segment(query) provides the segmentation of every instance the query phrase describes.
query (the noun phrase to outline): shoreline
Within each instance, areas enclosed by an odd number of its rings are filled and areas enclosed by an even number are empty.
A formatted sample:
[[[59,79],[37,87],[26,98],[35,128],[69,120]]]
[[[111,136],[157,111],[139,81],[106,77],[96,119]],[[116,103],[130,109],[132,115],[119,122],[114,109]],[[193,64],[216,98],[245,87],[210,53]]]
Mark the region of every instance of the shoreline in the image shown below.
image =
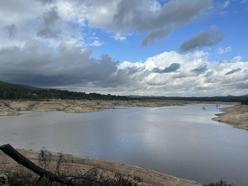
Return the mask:
[[[95,172],[95,179],[115,179],[117,174],[118,175],[130,181],[139,185],[152,185],[157,186],[161,185],[172,186],[198,186],[203,185],[195,181],[177,177],[163,173],[148,169],[145,169],[137,166],[129,165],[124,163],[120,163],[109,161],[98,160],[91,158],[78,157],[73,155],[63,154],[63,161],[60,162],[59,170],[59,174],[66,176],[68,175],[79,176],[87,172],[93,168]],[[34,173],[18,164],[13,160],[1,152],[0,153],[0,167],[1,173],[4,173],[8,175],[16,174],[20,174],[21,177],[27,177],[34,180],[38,178]],[[57,165],[58,160],[61,154],[55,153],[49,153],[49,160],[46,169],[53,172],[58,172]],[[42,165],[40,163],[39,153],[35,152],[31,150],[24,150],[20,150],[20,152],[29,159],[38,165]]]
[[[59,100],[37,101],[20,101],[0,100],[0,116],[13,116],[18,115],[23,111],[37,111],[41,112],[58,111],[75,113],[90,112],[95,112],[113,108],[120,106],[127,107],[154,107],[173,106],[189,104],[206,103],[210,103],[214,104],[218,102],[201,102],[185,101],[163,100],[139,100],[125,101],[109,100],[105,101],[101,100]],[[139,181],[139,185],[168,185],[174,186],[189,185],[187,186],[202,185],[197,182],[169,175],[168,174],[142,168],[137,166],[114,162],[109,161],[97,160],[91,158],[77,157],[72,155],[62,154],[66,161],[62,163],[64,167],[62,170],[72,173],[78,174],[79,173],[84,173],[93,168],[99,173],[98,177],[104,177],[104,176],[113,178],[117,174],[135,182],[137,177]],[[216,114],[216,116],[213,120],[231,125],[236,128],[248,130],[248,105],[242,105],[237,104],[221,109],[222,113]],[[5,172],[14,174],[18,173],[36,176],[28,170],[22,167],[0,152],[0,174]],[[31,150],[22,150],[20,151],[32,161],[38,164],[38,153]],[[48,169],[54,172],[56,163],[59,154],[53,154],[51,164],[53,166]]]
[[[213,104],[219,103],[220,104],[225,104],[225,102],[210,102],[194,101],[172,100],[60,100],[54,99],[56,100],[42,100],[38,101],[28,100],[0,100],[0,117],[7,116],[16,116],[21,114],[21,112],[29,111],[40,112],[48,112],[59,111],[67,113],[78,113],[97,112],[102,111],[106,109],[113,109],[117,107],[156,107],[177,106],[181,106],[187,104],[196,104],[200,103]],[[232,106],[221,109],[222,113],[216,114],[214,118],[211,118],[215,121],[225,123],[231,125],[236,128],[248,130],[248,105],[242,105],[235,103]]]
[[[33,111],[44,112],[57,111],[61,111],[69,113],[79,113],[92,112],[96,112],[117,107],[159,107],[170,106],[183,105],[189,103],[193,102],[187,101],[163,100],[130,100],[126,101],[120,100],[52,100],[32,101],[20,100],[16,101],[8,100],[0,100],[0,116],[15,116],[19,114],[23,111]]]
[[[216,117],[213,118],[214,121],[225,123],[230,125],[236,128],[247,130],[248,130],[248,105],[243,105],[237,104],[235,105],[221,109],[222,113],[216,114]]]
[[[55,99],[53,100],[38,100],[40,101],[34,100],[0,100],[0,116],[14,116],[19,115],[23,112],[27,111],[44,112],[48,112],[59,111],[67,113],[78,113],[97,112],[102,111],[106,109],[113,109],[117,107],[148,107],[150,108],[153,107],[180,106],[187,104],[199,104],[203,103],[208,104],[216,104],[216,103],[220,104],[225,102],[220,102],[212,101],[214,102],[202,101],[197,101],[175,100],[59,100]]]

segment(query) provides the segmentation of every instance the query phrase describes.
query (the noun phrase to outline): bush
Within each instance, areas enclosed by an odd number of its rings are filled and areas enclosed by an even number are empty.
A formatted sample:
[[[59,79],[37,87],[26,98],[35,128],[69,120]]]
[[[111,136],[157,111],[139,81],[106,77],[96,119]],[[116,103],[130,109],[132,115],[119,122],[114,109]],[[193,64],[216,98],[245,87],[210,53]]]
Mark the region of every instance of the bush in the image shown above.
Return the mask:
[[[218,181],[220,182],[206,184],[203,186],[235,186],[231,184],[229,184],[226,182],[222,180]]]
[[[243,105],[248,105],[248,99],[244,100],[240,103]]]

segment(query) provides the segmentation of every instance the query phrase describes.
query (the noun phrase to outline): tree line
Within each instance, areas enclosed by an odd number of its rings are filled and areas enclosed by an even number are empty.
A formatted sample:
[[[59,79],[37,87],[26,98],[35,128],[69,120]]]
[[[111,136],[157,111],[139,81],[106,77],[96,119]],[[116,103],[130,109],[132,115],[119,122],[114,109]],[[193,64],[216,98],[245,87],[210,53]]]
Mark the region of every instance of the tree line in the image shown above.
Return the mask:
[[[248,95],[244,96],[226,96],[204,97],[172,97],[138,96],[120,96],[108,94],[107,95],[95,93],[76,92],[64,90],[50,89],[44,89],[38,88],[12,84],[3,82],[0,81],[0,99],[7,99],[11,100],[24,99],[33,100],[56,99],[71,99],[102,100],[171,100],[194,101],[211,101],[234,102],[240,102],[243,104],[248,104]]]
[[[11,100],[16,99],[29,99],[33,100],[46,99],[85,99],[89,100],[93,99],[114,100],[123,100],[132,99],[125,96],[120,96],[112,95],[108,94],[106,95],[95,93],[75,92],[65,90],[49,89],[43,89],[37,88],[18,85],[15,85],[3,82],[0,82],[0,99],[7,99]]]

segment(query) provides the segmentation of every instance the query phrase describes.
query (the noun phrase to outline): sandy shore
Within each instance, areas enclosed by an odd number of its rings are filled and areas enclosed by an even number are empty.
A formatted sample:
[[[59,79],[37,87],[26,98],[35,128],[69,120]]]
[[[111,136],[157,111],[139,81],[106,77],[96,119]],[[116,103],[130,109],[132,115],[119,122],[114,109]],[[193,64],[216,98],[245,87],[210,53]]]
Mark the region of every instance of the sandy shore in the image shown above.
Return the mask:
[[[216,121],[223,122],[231,125],[237,128],[248,130],[248,105],[236,105],[222,109],[223,113],[217,114],[217,117],[213,119]]]
[[[81,158],[70,155],[63,155],[62,160],[58,169],[57,163],[60,156],[57,154],[51,154],[47,160],[46,169],[64,176],[72,175],[75,176],[80,176],[84,174],[88,171],[94,169],[96,179],[114,179],[117,174],[122,176],[122,177],[131,181],[139,185],[151,185],[158,186],[162,185],[171,186],[195,186],[202,185],[197,182],[179,178],[158,172],[141,168],[136,166],[127,165],[127,164],[104,161],[86,158]],[[19,165],[7,156],[0,152],[0,173],[10,174],[17,174],[29,177],[33,179],[37,179],[36,175],[27,169]],[[32,161],[37,164],[41,166],[41,162],[39,157],[39,153],[36,153],[32,151],[20,150],[21,153],[27,157]]]
[[[16,101],[0,100],[0,116],[7,116],[18,115],[22,111],[39,111],[43,112],[56,111],[61,111],[75,113],[90,112],[94,112],[112,108],[117,107],[157,107],[177,105],[182,105],[189,102],[185,101],[157,100],[134,100],[126,101],[110,100],[106,101],[102,100],[59,100],[37,101]]]

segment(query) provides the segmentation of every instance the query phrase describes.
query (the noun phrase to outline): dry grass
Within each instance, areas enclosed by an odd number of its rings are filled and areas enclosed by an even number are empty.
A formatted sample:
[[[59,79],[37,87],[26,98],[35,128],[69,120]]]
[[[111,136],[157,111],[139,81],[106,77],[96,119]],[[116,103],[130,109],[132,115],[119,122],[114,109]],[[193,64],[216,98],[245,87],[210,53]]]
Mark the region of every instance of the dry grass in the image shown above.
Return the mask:
[[[82,175],[86,175],[88,179],[93,180],[97,183],[102,183],[102,185],[121,185],[117,183],[121,183],[124,185],[130,185],[130,183],[133,185],[153,185],[160,186],[158,185],[177,186],[195,186],[200,184],[196,182],[184,179],[179,178],[158,172],[124,164],[106,161],[94,160],[95,159],[83,158],[75,157],[71,155],[61,154],[52,154],[43,149],[41,153],[36,153],[31,151],[27,151],[21,150],[20,152],[25,156],[35,163],[41,166],[46,167],[46,169],[50,171],[58,174],[65,177],[71,177],[82,178]],[[17,164],[11,159],[4,154],[0,153],[0,172],[8,173],[12,181],[22,182],[24,177],[26,179],[26,183],[34,182],[38,180],[37,176],[29,170]],[[85,181],[84,179],[75,179],[74,183]]]

